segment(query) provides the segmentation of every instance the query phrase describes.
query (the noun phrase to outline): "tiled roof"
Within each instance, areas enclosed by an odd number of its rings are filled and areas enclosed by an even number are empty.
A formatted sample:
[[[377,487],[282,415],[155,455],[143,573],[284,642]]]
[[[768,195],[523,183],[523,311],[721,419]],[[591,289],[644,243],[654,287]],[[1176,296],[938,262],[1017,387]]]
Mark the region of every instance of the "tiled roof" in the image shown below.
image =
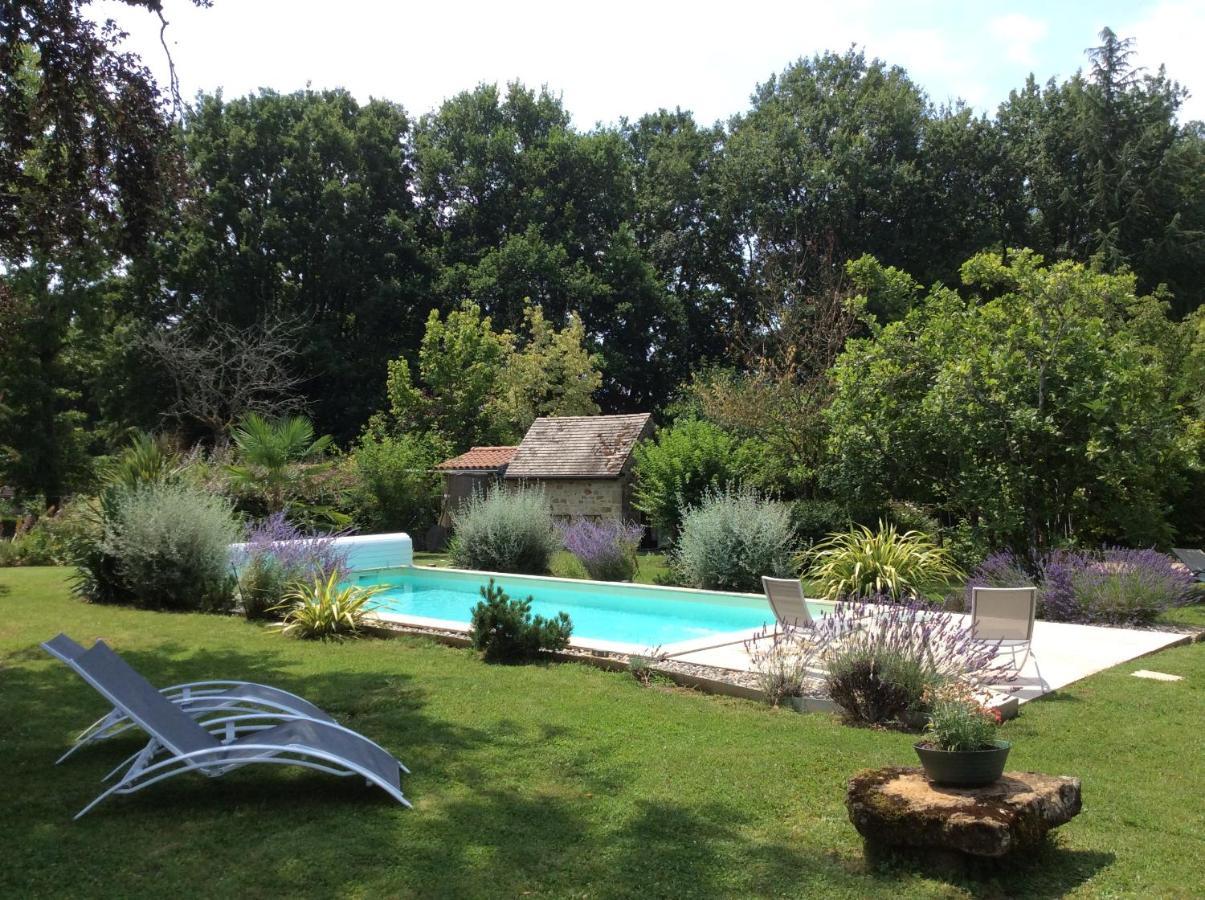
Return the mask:
[[[524,437],[506,471],[506,478],[604,478],[620,476],[636,442],[651,430],[649,414],[538,418]]]
[[[436,465],[435,470],[484,470],[501,469],[507,466],[518,448],[514,446],[487,446],[485,447],[474,447],[465,453]]]

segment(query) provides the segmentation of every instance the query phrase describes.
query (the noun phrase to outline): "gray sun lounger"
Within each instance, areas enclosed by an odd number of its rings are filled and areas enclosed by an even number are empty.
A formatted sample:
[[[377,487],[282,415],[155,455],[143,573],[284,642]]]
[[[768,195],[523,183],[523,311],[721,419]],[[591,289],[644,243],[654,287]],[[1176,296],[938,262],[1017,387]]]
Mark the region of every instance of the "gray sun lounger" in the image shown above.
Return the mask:
[[[175,775],[191,771],[215,778],[254,763],[296,765],[339,776],[358,775],[381,788],[404,806],[410,807],[400,788],[400,771],[409,771],[392,755],[362,735],[338,725],[302,717],[272,715],[279,723],[236,738],[231,727],[239,721],[262,716],[239,714],[207,723],[216,733],[211,733],[181,708],[158,691],[100,640],[74,660],[76,672],[152,739],[132,760],[119,779],[74,816],[78,819],[111,795],[132,793]],[[226,743],[214,735],[225,732]],[[123,762],[108,778],[127,765]]]
[[[1188,568],[1198,582],[1205,583],[1205,552],[1199,549],[1183,548],[1173,548],[1172,552],[1184,566]]]
[[[264,727],[264,721],[275,716],[302,717],[324,722],[335,722],[328,713],[301,697],[280,689],[252,682],[223,680],[219,681],[200,681],[174,685],[158,690],[162,695],[203,724],[211,718],[221,715],[254,714],[259,716],[258,721],[249,719],[235,724],[236,733]],[[55,763],[60,763],[85,745],[117,736],[137,726],[119,709],[115,708],[76,737],[72,745]],[[88,650],[63,633],[41,644],[43,649],[82,676],[75,661]]]

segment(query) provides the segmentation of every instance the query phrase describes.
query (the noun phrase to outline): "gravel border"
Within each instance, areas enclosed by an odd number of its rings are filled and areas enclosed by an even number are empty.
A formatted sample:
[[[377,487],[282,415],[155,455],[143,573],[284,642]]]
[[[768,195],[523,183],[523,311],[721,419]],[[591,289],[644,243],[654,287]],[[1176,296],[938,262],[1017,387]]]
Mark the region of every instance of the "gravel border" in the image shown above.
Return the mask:
[[[717,682],[741,689],[742,695],[746,692],[763,695],[756,673],[672,660],[643,657],[649,661],[653,670],[668,677],[681,676],[688,680],[685,685],[707,690],[699,682]],[[464,632],[376,620],[371,627],[382,631],[428,637],[458,646],[470,646],[469,639]],[[579,661],[614,670],[629,670],[632,655],[570,647],[556,654],[556,658],[565,661]],[[818,700],[827,699],[820,678],[812,678],[806,696]]]

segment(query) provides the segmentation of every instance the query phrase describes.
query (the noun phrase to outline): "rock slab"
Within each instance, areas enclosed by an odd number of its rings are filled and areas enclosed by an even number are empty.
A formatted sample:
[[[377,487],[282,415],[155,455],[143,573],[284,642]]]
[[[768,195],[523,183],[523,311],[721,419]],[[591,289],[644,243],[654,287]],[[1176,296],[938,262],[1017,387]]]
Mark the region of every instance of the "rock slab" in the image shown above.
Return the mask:
[[[850,820],[871,848],[909,847],[940,851],[954,851],[967,856],[998,859],[1036,846],[1048,831],[1069,821],[1082,810],[1081,785],[1078,778],[1023,772],[1007,772],[995,784],[974,788],[947,787],[931,784],[920,767],[889,767],[860,772],[849,781],[846,802]]]

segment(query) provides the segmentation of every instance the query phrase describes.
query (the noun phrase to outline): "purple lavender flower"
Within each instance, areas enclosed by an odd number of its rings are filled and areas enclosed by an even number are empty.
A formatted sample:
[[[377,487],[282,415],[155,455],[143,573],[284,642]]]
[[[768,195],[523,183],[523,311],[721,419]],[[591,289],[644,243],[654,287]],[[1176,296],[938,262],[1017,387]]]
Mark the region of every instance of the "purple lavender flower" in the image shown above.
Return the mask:
[[[591,578],[598,580],[629,580],[634,577],[637,568],[636,551],[643,534],[643,528],[638,524],[609,519],[576,518],[559,527],[563,544],[582,564]]]
[[[335,541],[343,532],[328,534],[307,533],[288,521],[283,512],[278,512],[250,527],[237,564],[241,567],[253,564],[276,567],[287,579],[307,579],[317,576],[327,577],[333,572],[345,573],[347,569],[348,550],[339,548]]]
[[[1142,624],[1152,622],[1164,610],[1188,602],[1192,596],[1193,582],[1190,573],[1177,566],[1172,558],[1153,549],[1104,548],[1098,551],[1056,551],[1047,555],[1041,562],[1041,591],[1044,617],[1058,621],[1095,622],[1107,624]]]
[[[1007,550],[991,554],[973,571],[968,579],[965,592],[966,609],[970,608],[971,590],[976,587],[1018,587],[1031,585],[1034,579],[1024,561],[1011,551]]]

